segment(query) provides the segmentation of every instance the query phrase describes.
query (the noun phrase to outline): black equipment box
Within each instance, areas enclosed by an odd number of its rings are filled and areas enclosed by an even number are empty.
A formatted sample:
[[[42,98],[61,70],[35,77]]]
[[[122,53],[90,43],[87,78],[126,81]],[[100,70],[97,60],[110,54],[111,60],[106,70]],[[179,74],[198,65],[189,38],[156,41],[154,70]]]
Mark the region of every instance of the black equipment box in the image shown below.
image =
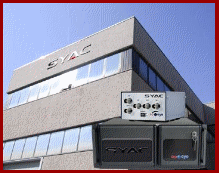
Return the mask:
[[[186,118],[183,118],[167,122],[156,122],[132,121],[119,118],[115,118],[106,122],[94,125],[92,130],[94,150],[93,149],[94,161],[94,167],[107,169],[159,169],[200,169],[205,167],[206,157],[206,136],[207,130],[205,125],[198,124]]]

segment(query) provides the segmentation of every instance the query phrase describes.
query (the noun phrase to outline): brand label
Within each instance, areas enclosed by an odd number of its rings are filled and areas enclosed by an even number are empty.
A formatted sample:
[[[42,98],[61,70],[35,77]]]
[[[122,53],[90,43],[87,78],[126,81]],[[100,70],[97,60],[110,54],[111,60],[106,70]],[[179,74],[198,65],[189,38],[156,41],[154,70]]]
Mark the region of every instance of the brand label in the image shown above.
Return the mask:
[[[163,98],[163,94],[145,94],[145,97],[148,98],[150,97],[155,98]]]
[[[113,140],[115,139],[106,139],[102,141],[102,161],[105,162],[151,162],[152,160],[152,141],[147,139],[121,139]]]
[[[108,147],[110,148],[106,148],[106,152],[107,151],[115,153],[121,152],[122,153],[132,153],[130,152],[138,153],[142,153],[143,151],[144,149],[144,151],[148,149],[148,147],[137,148],[131,147],[133,148],[126,148],[128,147],[123,148],[119,147]]]
[[[171,155],[171,158],[177,160],[185,160],[189,159],[189,155]]]
[[[154,116],[160,116],[158,117],[163,116],[163,113],[159,113],[158,111],[154,111],[149,115]]]
[[[66,60],[67,58],[67,62],[68,61],[72,60],[80,56],[81,55],[82,55],[86,54],[90,52],[89,48],[91,45],[91,44],[89,45],[84,47],[80,52],[79,54],[77,51],[74,51],[70,54],[65,55],[64,57],[60,57],[52,61],[48,64],[47,70],[52,68],[56,66],[58,63],[59,58],[61,60],[61,64],[63,64]]]

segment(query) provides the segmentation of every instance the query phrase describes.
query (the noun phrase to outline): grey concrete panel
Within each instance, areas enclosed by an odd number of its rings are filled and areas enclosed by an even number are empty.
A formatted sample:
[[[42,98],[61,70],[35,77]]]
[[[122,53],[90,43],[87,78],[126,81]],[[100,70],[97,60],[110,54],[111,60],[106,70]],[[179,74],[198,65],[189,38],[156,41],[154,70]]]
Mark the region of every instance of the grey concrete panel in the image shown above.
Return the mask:
[[[94,168],[93,163],[93,151],[87,151],[85,152],[81,152],[68,154],[60,155],[45,157],[44,158],[42,166],[42,170],[94,170],[97,168]]]
[[[87,152],[69,153],[71,154],[58,155],[54,156],[44,157],[42,166],[42,170],[101,170],[98,168],[94,168],[93,161],[93,151],[85,151]],[[114,169],[100,169],[103,170],[116,170]],[[126,169],[121,169],[124,170],[128,170]]]
[[[86,63],[91,62],[96,59],[110,54],[116,51],[118,51],[127,47],[130,47],[133,43],[134,22],[134,18],[130,18],[130,19],[108,28],[98,33],[77,42],[61,49],[55,52],[50,54],[43,59],[37,60],[18,69],[14,70],[13,75],[8,88],[8,93],[13,92],[13,91],[32,84],[39,81],[43,80],[68,70],[79,66]],[[87,54],[81,55],[73,60],[67,61],[68,56],[65,61],[61,65],[61,59],[57,60],[58,64],[54,67],[48,70],[47,69],[49,63],[54,60],[60,57],[64,57],[68,54],[70,54],[74,51],[80,52],[84,47],[91,44],[91,46],[85,49],[85,52],[89,50],[91,51]]]
[[[3,111],[3,140],[7,140],[46,132],[64,128],[71,127],[102,120],[121,116],[120,107],[121,91],[131,91],[131,78],[132,70],[121,73],[93,82],[87,84],[76,88],[71,90],[60,93],[44,98],[19,106]]]
[[[202,103],[194,93],[185,81],[166,57],[155,43],[137,20],[135,20],[134,33],[134,47],[149,63],[161,76],[174,90],[179,91],[184,91],[186,94],[186,103],[191,110],[204,122],[204,114],[203,107]]]

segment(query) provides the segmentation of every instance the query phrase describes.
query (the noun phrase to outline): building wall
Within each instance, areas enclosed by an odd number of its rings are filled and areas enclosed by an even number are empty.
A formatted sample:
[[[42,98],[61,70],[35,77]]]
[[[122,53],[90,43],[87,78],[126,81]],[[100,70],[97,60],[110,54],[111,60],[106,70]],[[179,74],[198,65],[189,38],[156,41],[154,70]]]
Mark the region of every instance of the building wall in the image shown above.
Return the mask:
[[[52,53],[48,55],[43,59],[40,59],[24,66],[18,69],[14,70],[12,78],[8,88],[8,94],[23,87],[33,84],[37,82],[59,74],[66,71],[77,67],[86,63],[92,62],[92,61],[120,50],[129,47],[133,44],[133,40],[134,18],[131,18],[123,22],[121,22],[98,33],[90,36],[77,42],[70,45]],[[53,68],[47,70],[48,64],[52,61],[60,57],[64,57],[68,54],[70,54],[74,51],[80,52],[84,47],[90,45],[92,45],[84,50],[91,50],[88,54],[81,55],[73,60],[67,62],[68,56],[65,61],[61,65],[61,59],[58,60],[58,64]]]
[[[59,155],[47,157],[44,157],[42,165],[42,170],[93,170],[95,169],[93,165],[93,151],[88,151],[84,152],[72,153],[69,154]]]
[[[76,88],[69,91],[62,92],[54,95],[19,106],[9,109],[3,112],[3,140],[7,140],[32,135],[65,128],[77,126],[89,123],[107,119],[115,117],[119,117],[121,115],[120,108],[120,96],[121,91],[131,91],[131,84],[132,70],[130,70],[125,72],[118,74],[105,78],[99,80]]]
[[[156,44],[137,20],[135,20],[134,29],[134,47],[146,60],[161,76],[175,91],[182,91],[186,93],[186,103],[191,110],[204,122],[205,118],[204,116],[203,105],[202,103],[194,93],[185,81],[180,75],[174,67],[167,58]]]

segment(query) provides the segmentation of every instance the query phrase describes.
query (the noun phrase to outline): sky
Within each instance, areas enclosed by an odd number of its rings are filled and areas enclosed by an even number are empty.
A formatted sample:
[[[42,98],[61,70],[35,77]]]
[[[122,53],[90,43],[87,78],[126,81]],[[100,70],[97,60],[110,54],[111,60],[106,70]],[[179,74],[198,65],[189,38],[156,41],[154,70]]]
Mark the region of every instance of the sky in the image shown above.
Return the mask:
[[[146,3],[142,4],[138,3],[133,4],[129,3],[110,4],[106,3],[100,4],[96,3],[70,4],[66,3],[62,4],[33,3],[29,4],[22,3],[22,4],[5,3],[3,6],[3,103],[7,97],[6,92],[14,69],[31,62],[42,56],[52,52],[117,23],[130,17],[135,16],[183,78],[198,97],[204,103],[215,101],[215,3],[204,4],[198,3],[191,4],[183,3],[172,4],[168,3],[163,4],[159,3]]]

